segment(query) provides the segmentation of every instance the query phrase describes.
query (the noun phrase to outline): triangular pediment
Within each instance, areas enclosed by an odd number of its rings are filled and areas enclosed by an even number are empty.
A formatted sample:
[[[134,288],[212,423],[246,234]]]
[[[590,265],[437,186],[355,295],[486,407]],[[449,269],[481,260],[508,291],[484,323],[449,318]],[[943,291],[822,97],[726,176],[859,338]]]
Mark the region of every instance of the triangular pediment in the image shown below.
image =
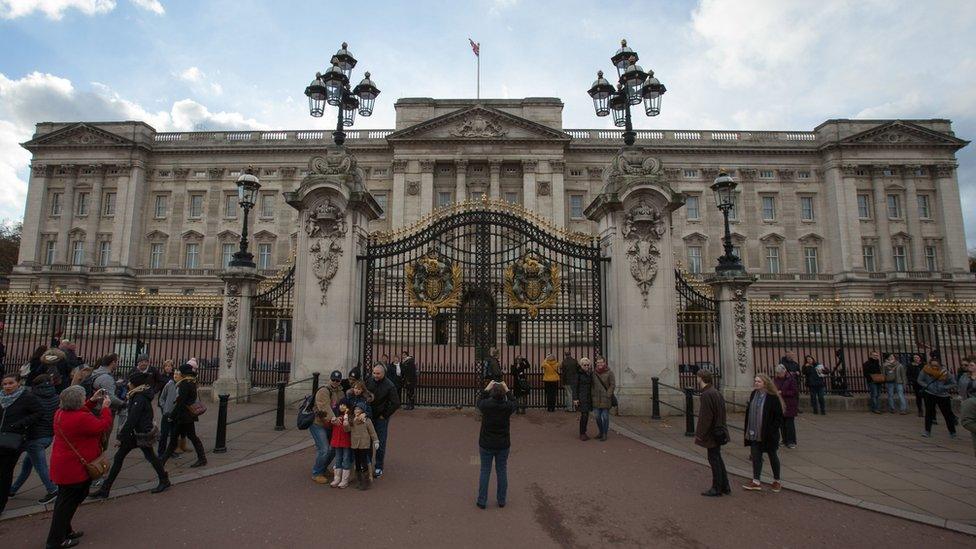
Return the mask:
[[[168,234],[162,231],[157,230],[153,230],[146,235],[146,240],[164,240],[169,238]]]
[[[425,140],[448,141],[495,141],[499,140],[568,141],[572,138],[566,133],[542,124],[492,108],[480,105],[476,105],[439,116],[393,133],[387,137],[388,141]]]
[[[968,144],[968,141],[959,139],[951,135],[926,128],[910,122],[902,121],[892,121],[853,135],[840,141],[840,145],[847,145],[881,147],[899,147],[906,146],[910,147],[927,146],[960,148]]]
[[[234,231],[228,230],[223,230],[217,234],[218,240],[222,241],[227,240],[240,240],[240,235]]]
[[[33,151],[34,149],[48,147],[94,148],[105,147],[131,147],[136,144],[132,141],[118,135],[84,123],[76,123],[44,135],[22,144],[26,148]]]

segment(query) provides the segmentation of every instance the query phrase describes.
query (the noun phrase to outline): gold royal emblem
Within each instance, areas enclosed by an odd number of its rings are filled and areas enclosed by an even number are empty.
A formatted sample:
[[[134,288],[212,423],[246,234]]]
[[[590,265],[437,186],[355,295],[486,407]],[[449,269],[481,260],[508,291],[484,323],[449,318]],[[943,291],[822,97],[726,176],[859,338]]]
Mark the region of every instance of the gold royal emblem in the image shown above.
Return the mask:
[[[558,298],[560,287],[560,277],[557,267],[534,251],[528,251],[516,262],[505,269],[505,292],[512,307],[526,309],[530,317],[535,319],[540,309],[553,306]]]
[[[461,284],[461,269],[459,265],[451,263],[438,255],[436,251],[430,250],[414,263],[406,265],[405,272],[407,282],[406,287],[411,306],[425,307],[430,317],[434,317],[439,309],[457,306],[460,302]]]

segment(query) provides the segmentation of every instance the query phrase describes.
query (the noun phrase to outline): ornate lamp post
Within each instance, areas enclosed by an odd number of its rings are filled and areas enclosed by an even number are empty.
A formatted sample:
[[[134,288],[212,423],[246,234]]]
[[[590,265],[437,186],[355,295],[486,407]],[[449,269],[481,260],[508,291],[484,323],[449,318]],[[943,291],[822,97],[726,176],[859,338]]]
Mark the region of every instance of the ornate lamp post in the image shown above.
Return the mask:
[[[733,178],[723,171],[718,176],[710,187],[714,194],[717,206],[722,211],[724,219],[724,255],[720,257],[716,272],[720,274],[733,273],[746,273],[739,257],[734,254],[731,235],[729,216],[730,212],[734,207],[734,192],[737,184]]]
[[[309,112],[312,117],[323,117],[326,103],[338,107],[337,125],[333,134],[334,141],[339,147],[344,143],[346,135],[342,128],[353,126],[356,112],[365,117],[371,116],[375,100],[380,91],[370,77],[370,72],[365,72],[363,80],[353,89],[349,87],[351,72],[358,62],[347,49],[347,43],[343,42],[341,47],[331,59],[331,67],[324,73],[316,73],[315,78],[306,89],[305,93],[309,101]]]
[[[598,71],[596,79],[588,92],[593,100],[595,112],[598,117],[608,116],[612,111],[615,126],[626,128],[623,134],[625,145],[633,146],[636,136],[632,123],[631,107],[644,103],[645,114],[650,117],[660,114],[662,96],[666,91],[665,86],[655,77],[652,70],[646,72],[637,64],[638,56],[636,52],[627,46],[626,40],[621,40],[621,47],[611,59],[618,72],[618,82],[616,88],[605,78],[602,71]]]
[[[254,268],[253,256],[248,250],[248,221],[249,213],[256,203],[257,195],[258,191],[261,187],[258,176],[254,175],[254,169],[249,166],[237,180],[239,204],[243,210],[243,225],[239,251],[234,254],[229,266]]]

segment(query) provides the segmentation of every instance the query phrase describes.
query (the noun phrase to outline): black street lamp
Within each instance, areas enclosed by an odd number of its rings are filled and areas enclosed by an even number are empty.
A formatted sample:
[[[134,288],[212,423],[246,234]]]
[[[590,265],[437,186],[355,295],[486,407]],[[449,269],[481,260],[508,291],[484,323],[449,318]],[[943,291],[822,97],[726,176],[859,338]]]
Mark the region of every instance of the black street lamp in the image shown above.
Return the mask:
[[[248,167],[237,180],[239,204],[243,210],[243,225],[239,251],[233,254],[233,259],[229,262],[229,266],[254,268],[256,266],[253,260],[253,256],[248,250],[248,219],[250,210],[255,206],[260,185],[259,178],[255,175],[253,167]]]
[[[315,78],[305,90],[305,95],[309,98],[309,114],[314,117],[323,117],[326,104],[338,107],[337,122],[336,129],[333,133],[334,142],[340,147],[344,142],[346,135],[342,128],[353,126],[356,112],[365,117],[371,116],[375,100],[380,91],[370,77],[370,72],[365,72],[363,80],[351,90],[349,84],[352,70],[358,62],[347,49],[347,43],[343,42],[341,47],[331,59],[331,67],[324,73],[316,73]]]
[[[611,57],[611,61],[617,69],[618,81],[616,88],[605,78],[602,71],[598,71],[596,79],[588,92],[593,100],[596,115],[602,117],[613,113],[615,126],[626,128],[623,135],[626,146],[633,146],[636,136],[632,124],[631,107],[644,103],[645,114],[650,117],[660,115],[662,97],[666,90],[665,86],[655,77],[653,71],[645,71],[637,64],[638,56],[636,52],[627,46],[626,40],[622,40],[620,49]]]
[[[724,222],[724,254],[720,257],[716,272],[720,274],[733,273],[745,274],[745,269],[739,257],[734,254],[731,235],[729,215],[735,206],[734,193],[737,184],[733,178],[723,171],[718,176],[710,187],[713,192],[717,206],[723,212]]]

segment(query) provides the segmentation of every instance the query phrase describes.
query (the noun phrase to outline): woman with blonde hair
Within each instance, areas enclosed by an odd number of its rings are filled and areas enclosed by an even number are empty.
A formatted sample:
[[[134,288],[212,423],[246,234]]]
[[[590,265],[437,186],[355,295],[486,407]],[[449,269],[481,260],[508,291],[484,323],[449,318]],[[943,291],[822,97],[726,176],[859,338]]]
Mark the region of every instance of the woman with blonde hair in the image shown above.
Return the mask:
[[[777,453],[780,440],[780,431],[783,421],[785,405],[776,386],[766,374],[757,374],[754,380],[754,389],[749,400],[745,416],[744,445],[750,447],[753,470],[753,482],[742,486],[749,491],[762,491],[760,479],[763,465],[763,453],[768,454],[774,480],[771,485],[772,492],[781,491],[780,476],[780,464]]]
[[[579,365],[576,374],[575,383],[573,387],[573,404],[580,412],[579,431],[580,440],[585,441],[589,440],[587,433],[589,414],[592,408],[593,371],[588,357],[584,357],[579,360]]]

